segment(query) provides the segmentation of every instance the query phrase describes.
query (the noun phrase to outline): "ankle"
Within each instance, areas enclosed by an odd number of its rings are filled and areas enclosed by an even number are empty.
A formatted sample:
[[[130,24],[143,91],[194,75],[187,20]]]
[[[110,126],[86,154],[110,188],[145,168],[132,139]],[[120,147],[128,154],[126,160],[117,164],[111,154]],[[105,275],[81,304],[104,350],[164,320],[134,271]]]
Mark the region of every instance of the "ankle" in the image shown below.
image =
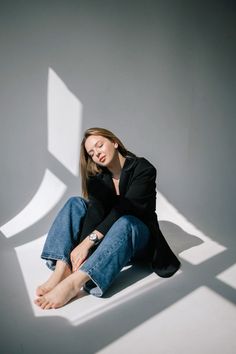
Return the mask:
[[[80,290],[88,279],[87,280],[87,276],[85,277],[83,273],[80,273],[79,271],[72,273],[72,285],[74,289],[78,292],[80,291]]]
[[[71,273],[71,269],[69,265],[65,262],[60,260],[58,260],[56,264],[55,272],[59,274],[64,274]]]

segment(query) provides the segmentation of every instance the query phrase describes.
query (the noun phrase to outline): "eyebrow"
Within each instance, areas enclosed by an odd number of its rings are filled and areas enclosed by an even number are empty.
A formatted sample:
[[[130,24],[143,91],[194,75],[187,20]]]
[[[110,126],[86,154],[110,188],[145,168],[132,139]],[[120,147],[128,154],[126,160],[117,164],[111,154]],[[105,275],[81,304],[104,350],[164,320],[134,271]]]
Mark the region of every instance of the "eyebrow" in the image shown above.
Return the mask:
[[[95,146],[100,142],[102,142],[102,140],[98,140],[94,145]],[[94,150],[92,149],[91,148],[88,152],[88,154],[92,151]]]

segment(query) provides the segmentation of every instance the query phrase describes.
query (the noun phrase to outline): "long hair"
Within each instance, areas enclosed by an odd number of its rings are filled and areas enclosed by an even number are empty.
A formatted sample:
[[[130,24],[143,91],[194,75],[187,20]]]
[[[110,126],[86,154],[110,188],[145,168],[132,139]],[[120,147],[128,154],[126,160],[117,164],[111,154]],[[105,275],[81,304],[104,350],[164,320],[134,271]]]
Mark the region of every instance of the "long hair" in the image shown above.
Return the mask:
[[[92,135],[98,135],[106,138],[113,142],[118,143],[118,150],[122,156],[126,157],[128,155],[128,151],[118,137],[108,130],[103,128],[93,127],[95,128],[90,128],[85,131],[81,144],[80,153],[80,169],[82,189],[82,194],[84,198],[88,198],[87,182],[89,177],[101,173],[104,169],[93,161],[91,157],[87,152],[85,148],[85,143],[87,138]]]

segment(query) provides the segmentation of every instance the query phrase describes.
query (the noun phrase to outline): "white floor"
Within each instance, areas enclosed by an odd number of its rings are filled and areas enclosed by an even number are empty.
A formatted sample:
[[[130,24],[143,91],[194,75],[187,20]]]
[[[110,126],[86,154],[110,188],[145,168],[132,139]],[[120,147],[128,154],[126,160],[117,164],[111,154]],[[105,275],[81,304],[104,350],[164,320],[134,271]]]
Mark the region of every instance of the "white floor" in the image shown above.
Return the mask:
[[[68,320],[70,324],[75,326],[89,320],[137,295],[147,291],[151,288],[166,281],[166,280],[157,276],[157,275],[142,267],[138,267],[138,269],[131,269],[131,266],[128,266],[123,269],[112,288],[114,294],[106,298],[99,298],[89,295],[85,291],[78,300],[70,303],[66,306],[62,308],[50,311],[45,311],[41,309],[33,303],[35,296],[35,290],[38,284],[43,283],[49,276],[51,272],[40,258],[40,253],[45,240],[45,236],[16,248],[16,252],[25,282],[25,284],[34,315],[38,317],[52,316],[56,315],[64,318]],[[124,273],[129,270],[129,278],[128,280]],[[181,272],[179,271],[175,276],[176,276]]]
[[[202,286],[164,310],[114,342],[97,353],[102,354],[107,354],[130,353],[134,352],[135,347],[135,354],[153,353],[170,354],[183,353],[200,354],[218,353],[231,354],[236,353],[236,343],[235,339],[236,327],[236,307],[230,302],[207,287]]]
[[[175,354],[221,353],[228,354],[236,353],[236,343],[235,339],[236,327],[236,308],[234,303],[207,286],[201,285],[186,294],[155,314],[116,339],[95,352],[102,354],[131,353],[142,354],[146,353]],[[172,279],[162,279],[148,269],[127,267],[120,274],[107,297],[103,298],[97,298],[85,293],[78,299],[60,309],[48,311],[43,311],[33,304],[34,294],[36,286],[47,278],[50,273],[40,258],[40,254],[45,238],[44,236],[16,248],[17,257],[23,276],[34,316],[39,317],[61,317],[67,320],[72,327],[80,326],[91,320],[104,316],[116,308],[120,308],[137,297],[143,298],[145,312],[145,298],[150,291],[156,291],[156,302],[158,302],[158,287],[161,286],[162,296],[167,297],[169,290],[179,292],[177,278],[181,276],[182,282],[185,276],[185,270],[180,270]],[[232,289],[233,296],[236,285],[236,264],[215,275],[214,281]],[[200,245],[195,247],[196,254],[198,251]],[[197,266],[192,265],[193,269]]]
[[[81,297],[60,309],[45,311],[38,308],[33,302],[36,286],[46,280],[50,273],[39,256],[46,236],[38,236],[32,241],[31,235],[21,234],[22,239],[12,235],[6,240],[3,230],[0,239],[1,246],[0,269],[2,276],[1,299],[0,303],[2,316],[1,324],[3,354],[61,353],[72,354],[88,354],[93,353],[106,354],[127,353],[144,354],[148,353],[169,354],[236,354],[236,342],[235,338],[236,328],[236,263],[235,252],[214,240],[193,225],[160,195],[158,209],[161,228],[168,241],[182,261],[182,269],[170,279],[162,279],[145,267],[125,267],[104,298],[96,298],[84,292]]]

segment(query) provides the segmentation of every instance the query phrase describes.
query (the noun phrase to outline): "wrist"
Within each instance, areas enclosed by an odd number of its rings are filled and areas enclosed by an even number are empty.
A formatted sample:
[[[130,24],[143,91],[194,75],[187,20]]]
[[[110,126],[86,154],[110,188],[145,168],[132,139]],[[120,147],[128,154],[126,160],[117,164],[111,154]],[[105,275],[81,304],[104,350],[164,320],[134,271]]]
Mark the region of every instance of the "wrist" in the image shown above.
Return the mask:
[[[89,238],[89,236],[88,236],[84,239],[83,243],[84,241],[85,246],[89,249],[93,247],[94,246],[94,242],[92,242]]]
[[[98,236],[99,239],[102,239],[104,235],[99,231],[97,230],[92,231],[95,232]]]
[[[95,246],[99,244],[100,240],[99,236],[98,236],[97,232],[93,231],[87,238],[89,243],[91,246]]]

